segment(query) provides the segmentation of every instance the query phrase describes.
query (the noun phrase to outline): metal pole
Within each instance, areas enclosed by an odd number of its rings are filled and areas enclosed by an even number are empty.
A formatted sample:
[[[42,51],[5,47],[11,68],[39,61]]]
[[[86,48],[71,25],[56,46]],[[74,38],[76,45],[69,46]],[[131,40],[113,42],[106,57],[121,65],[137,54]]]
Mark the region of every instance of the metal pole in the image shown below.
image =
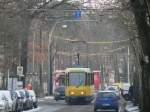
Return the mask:
[[[88,43],[84,42],[86,43],[86,48],[87,52],[86,50],[87,54],[86,52],[87,56],[87,69],[89,67],[89,63],[88,50]]]
[[[71,68],[72,66],[72,55],[71,51],[73,51],[72,46],[69,47],[69,53],[70,51],[69,55],[70,53],[69,57],[70,59],[69,58]],[[70,42],[69,44],[71,45]]]
[[[48,48],[48,94],[51,95],[52,93],[52,73],[51,75],[52,71],[50,70],[52,70],[51,66],[52,68],[51,63],[52,65],[51,60],[51,50],[52,36],[56,26],[58,23],[57,21],[52,28],[50,34],[49,35]]]
[[[43,41],[45,40],[43,40],[43,35],[41,39],[42,39],[41,42],[42,40],[42,48],[41,53],[42,51],[42,75],[44,75],[44,59],[43,61],[44,56],[43,58],[44,52],[44,42]],[[44,34],[44,36],[45,36],[45,35]]]
[[[35,35],[36,37],[35,33],[35,31],[33,35],[32,46],[32,73],[34,77],[35,70]],[[28,78],[30,83],[31,83],[31,81],[30,82],[31,78],[34,78],[32,77],[30,78],[29,76]],[[35,87],[35,82],[32,83],[33,85],[31,86]],[[36,75],[35,77],[37,78]]]
[[[57,54],[57,48],[58,50],[57,46],[57,42],[56,44],[54,37],[53,40],[52,39],[54,46],[53,50],[54,48],[55,50],[54,54],[55,56],[53,58],[53,65],[54,63],[53,67],[53,71],[57,70],[56,69],[56,59],[58,55]]]
[[[32,51],[33,49],[32,53],[33,51],[32,56],[32,66],[33,66],[32,70],[33,74],[35,69],[35,65],[34,62],[35,64],[35,59],[34,55],[35,51],[35,46],[34,48],[35,44],[35,31],[34,34],[32,44],[33,44],[32,47]]]
[[[43,57],[44,59],[43,55],[44,57],[44,49],[45,49],[44,45],[45,41],[43,39],[43,35],[42,38],[42,73],[41,71],[42,75],[42,79],[43,77],[42,82],[42,86],[43,84],[43,80],[45,83],[46,80],[45,79],[44,66],[44,62]],[[46,90],[44,86],[42,90],[44,91],[45,94],[45,90]],[[45,32],[44,35],[45,37]]]
[[[130,50],[128,45],[128,56],[127,54],[128,58],[128,83],[130,80]]]
[[[101,72],[101,87],[103,91],[105,87],[104,84],[104,79],[105,81],[104,76],[104,71],[103,60],[102,62],[103,59],[101,55],[101,64],[100,68]]]
[[[21,65],[21,40],[19,38],[19,68]],[[19,82],[21,79],[20,75],[18,74],[17,73],[18,77]]]
[[[19,66],[21,66],[21,40],[19,40]]]
[[[54,63],[53,68],[54,72],[56,69],[56,62],[57,52],[55,55],[53,65]]]
[[[81,54],[77,53],[78,65],[80,65],[80,55]]]
[[[9,86],[9,82],[10,70],[8,68],[8,76],[7,80],[8,78],[7,85],[7,89],[9,90],[10,89]]]
[[[43,58],[40,57],[39,70],[39,80],[41,92],[40,90],[40,96],[43,96],[44,92],[43,85],[43,68],[42,70],[43,65],[42,67],[42,62]],[[42,40],[43,37],[41,27],[39,30],[40,36],[39,34],[40,38],[40,44],[39,42],[40,48],[40,54],[44,55],[43,54],[43,49],[42,51],[43,47],[43,38]]]

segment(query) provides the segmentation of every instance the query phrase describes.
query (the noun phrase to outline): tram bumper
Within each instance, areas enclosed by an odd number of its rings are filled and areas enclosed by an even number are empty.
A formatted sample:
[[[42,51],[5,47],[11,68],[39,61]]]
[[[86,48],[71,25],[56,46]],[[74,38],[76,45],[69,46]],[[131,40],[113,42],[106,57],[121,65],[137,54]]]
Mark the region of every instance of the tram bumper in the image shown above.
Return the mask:
[[[87,102],[91,102],[92,100],[92,96],[66,96],[66,101],[71,102],[83,102],[81,101]]]

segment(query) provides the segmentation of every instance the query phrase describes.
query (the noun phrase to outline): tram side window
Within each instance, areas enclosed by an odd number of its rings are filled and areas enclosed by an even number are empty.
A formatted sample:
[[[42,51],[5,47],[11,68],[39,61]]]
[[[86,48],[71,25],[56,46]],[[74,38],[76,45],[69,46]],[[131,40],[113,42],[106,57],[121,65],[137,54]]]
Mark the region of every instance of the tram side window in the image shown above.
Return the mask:
[[[86,85],[90,85],[90,78],[88,72],[86,75]]]
[[[66,78],[65,83],[66,81],[65,85],[68,86],[69,84],[69,74],[68,72],[65,76],[65,80]]]
[[[95,74],[91,73],[91,85],[95,84],[94,83],[94,75]]]
[[[87,85],[92,85],[93,83],[93,75],[90,73],[88,73],[87,76]]]

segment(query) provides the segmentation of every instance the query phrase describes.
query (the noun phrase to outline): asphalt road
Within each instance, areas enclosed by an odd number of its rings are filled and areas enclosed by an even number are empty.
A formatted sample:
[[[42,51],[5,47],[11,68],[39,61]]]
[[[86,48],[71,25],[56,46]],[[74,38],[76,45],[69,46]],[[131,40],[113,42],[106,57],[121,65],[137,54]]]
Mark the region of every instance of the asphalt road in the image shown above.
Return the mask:
[[[63,101],[56,101],[51,98],[46,98],[39,101],[39,108],[27,111],[24,112],[95,112],[93,111],[94,109],[93,104],[86,105],[82,104],[68,105]],[[120,112],[124,112],[124,110],[125,104],[123,99],[120,100],[121,109],[120,107]]]
[[[40,112],[93,112],[93,104],[85,105],[81,104],[83,105],[79,104],[72,105],[68,105],[63,101],[54,101],[50,102],[52,101],[46,101],[48,102],[44,102],[42,103],[41,101],[40,106],[41,107],[39,111]]]

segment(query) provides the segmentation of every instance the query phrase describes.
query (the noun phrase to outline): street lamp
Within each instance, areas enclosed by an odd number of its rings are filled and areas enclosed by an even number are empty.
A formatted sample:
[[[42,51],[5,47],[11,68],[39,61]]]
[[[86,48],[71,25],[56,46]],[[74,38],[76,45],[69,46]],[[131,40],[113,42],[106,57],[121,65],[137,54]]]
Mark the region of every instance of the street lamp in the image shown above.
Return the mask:
[[[52,28],[49,35],[48,46],[48,93],[51,94],[52,94],[52,72],[51,67],[52,69],[51,56],[51,52],[52,48],[51,50],[52,46],[51,45],[53,41],[52,38],[54,32],[57,25],[61,23],[68,22],[98,22],[98,20],[65,20],[56,22],[55,23]]]
[[[63,26],[62,24],[62,28],[67,28],[68,26],[64,24]]]

